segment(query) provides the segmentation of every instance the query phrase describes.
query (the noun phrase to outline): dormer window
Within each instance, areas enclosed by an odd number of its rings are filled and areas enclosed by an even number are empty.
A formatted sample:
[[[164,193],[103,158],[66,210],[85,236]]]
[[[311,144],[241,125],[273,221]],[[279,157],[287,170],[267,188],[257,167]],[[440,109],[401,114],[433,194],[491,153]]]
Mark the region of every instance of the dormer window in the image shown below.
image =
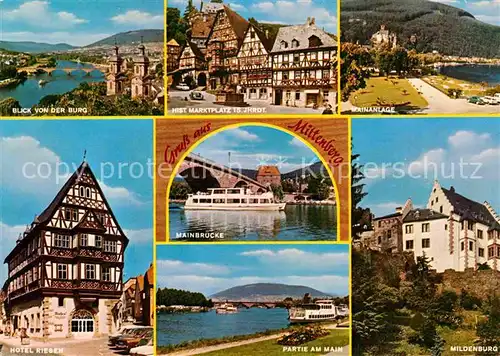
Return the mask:
[[[300,45],[299,41],[295,39],[293,39],[292,42],[292,48],[298,48]]]
[[[281,47],[281,49],[287,49],[288,47],[288,43],[285,41],[281,41],[280,45]]]
[[[309,37],[309,47],[318,47],[322,45],[323,44],[321,40],[318,36],[317,36],[314,35]]]
[[[251,30],[250,33],[250,37],[251,39],[255,39],[255,31]]]

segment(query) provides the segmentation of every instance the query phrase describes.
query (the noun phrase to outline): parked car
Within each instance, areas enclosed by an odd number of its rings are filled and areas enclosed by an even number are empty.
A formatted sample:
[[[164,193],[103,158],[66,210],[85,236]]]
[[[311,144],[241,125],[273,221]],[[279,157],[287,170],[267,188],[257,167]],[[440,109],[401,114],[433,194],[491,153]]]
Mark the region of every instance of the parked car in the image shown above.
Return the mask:
[[[485,96],[481,98],[486,104],[493,105],[497,105],[499,104],[498,99],[492,96]]]
[[[154,351],[153,344],[152,340],[150,340],[147,345],[136,347],[131,349],[130,351],[130,355],[133,356],[152,356],[154,355]]]
[[[189,91],[190,89],[190,87],[186,84],[182,83],[184,84],[178,84],[180,85],[176,86],[176,89],[183,91]]]
[[[138,346],[142,342],[141,346],[148,343],[152,339],[153,335],[153,329],[148,328],[143,331],[136,334],[125,337],[121,339],[117,342],[117,348],[123,350],[124,350],[128,353],[133,348]]]
[[[149,327],[143,326],[132,326],[130,327],[124,328],[124,330],[120,333],[115,334],[108,337],[108,344],[111,348],[117,345],[118,341],[126,337],[131,337],[129,336],[135,335],[143,331]]]
[[[483,102],[481,97],[477,96],[473,96],[469,98],[468,102],[474,104],[480,105],[484,105],[485,103]]]
[[[204,97],[202,92],[195,90],[190,93],[190,98],[193,100],[204,100]]]

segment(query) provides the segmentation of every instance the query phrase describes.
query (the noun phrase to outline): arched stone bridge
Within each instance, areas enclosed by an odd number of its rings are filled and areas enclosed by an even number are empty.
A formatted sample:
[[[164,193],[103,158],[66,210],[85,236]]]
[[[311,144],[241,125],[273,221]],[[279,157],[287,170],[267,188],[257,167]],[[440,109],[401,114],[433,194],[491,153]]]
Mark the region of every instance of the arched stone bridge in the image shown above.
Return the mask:
[[[18,72],[27,72],[28,74],[47,73],[50,77],[54,71],[63,71],[69,76],[74,75],[74,73],[85,72],[85,76],[89,76],[93,72],[100,72],[103,74],[107,73],[108,67],[106,66],[98,66],[100,67],[86,68],[58,68],[54,67],[49,68],[43,67],[26,67],[17,69]]]
[[[194,192],[203,192],[210,188],[230,188],[247,187],[254,193],[262,193],[267,191],[268,187],[248,177],[237,171],[219,164],[195,154],[192,153],[187,156],[178,169],[177,174],[183,177]]]
[[[230,301],[218,301],[214,302],[214,307],[218,307],[223,304],[228,303],[239,308],[244,308],[249,309],[255,307],[257,307],[271,309],[276,307],[276,303],[274,302],[270,302],[248,301],[232,301],[228,300]]]

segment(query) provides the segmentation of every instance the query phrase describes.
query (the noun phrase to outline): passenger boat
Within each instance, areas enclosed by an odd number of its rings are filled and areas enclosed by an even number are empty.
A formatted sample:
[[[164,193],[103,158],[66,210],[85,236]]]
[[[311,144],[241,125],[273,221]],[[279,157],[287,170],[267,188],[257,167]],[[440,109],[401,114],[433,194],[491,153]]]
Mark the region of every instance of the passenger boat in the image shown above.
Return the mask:
[[[185,210],[218,210],[241,211],[280,211],[285,209],[286,203],[275,202],[273,192],[267,192],[260,194],[252,194],[249,189],[241,188],[232,188],[228,189],[220,188],[210,188],[207,193],[201,192],[189,195],[184,207]]]
[[[303,304],[299,306],[290,308],[289,311],[289,319],[290,323],[308,323],[313,322],[332,321],[336,320],[339,316],[335,305],[333,300],[319,300],[314,303]]]
[[[216,314],[233,314],[238,312],[238,308],[229,303],[224,303],[217,307],[216,310]]]

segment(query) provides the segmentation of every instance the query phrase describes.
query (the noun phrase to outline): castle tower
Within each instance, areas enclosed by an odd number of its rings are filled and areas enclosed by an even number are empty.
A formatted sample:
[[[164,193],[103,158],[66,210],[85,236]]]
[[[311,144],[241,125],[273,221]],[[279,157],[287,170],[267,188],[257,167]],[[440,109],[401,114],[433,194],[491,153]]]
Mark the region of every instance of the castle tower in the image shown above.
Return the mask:
[[[120,94],[124,91],[124,83],[126,76],[123,70],[124,60],[119,54],[119,48],[115,42],[114,51],[114,55],[110,57],[108,61],[110,68],[108,74],[106,78],[107,86],[107,94],[108,96]]]
[[[148,74],[149,66],[149,59],[145,53],[145,48],[141,39],[141,43],[138,47],[140,54],[134,58],[134,69],[132,81],[132,98],[143,97],[148,97],[152,95],[152,76]]]

